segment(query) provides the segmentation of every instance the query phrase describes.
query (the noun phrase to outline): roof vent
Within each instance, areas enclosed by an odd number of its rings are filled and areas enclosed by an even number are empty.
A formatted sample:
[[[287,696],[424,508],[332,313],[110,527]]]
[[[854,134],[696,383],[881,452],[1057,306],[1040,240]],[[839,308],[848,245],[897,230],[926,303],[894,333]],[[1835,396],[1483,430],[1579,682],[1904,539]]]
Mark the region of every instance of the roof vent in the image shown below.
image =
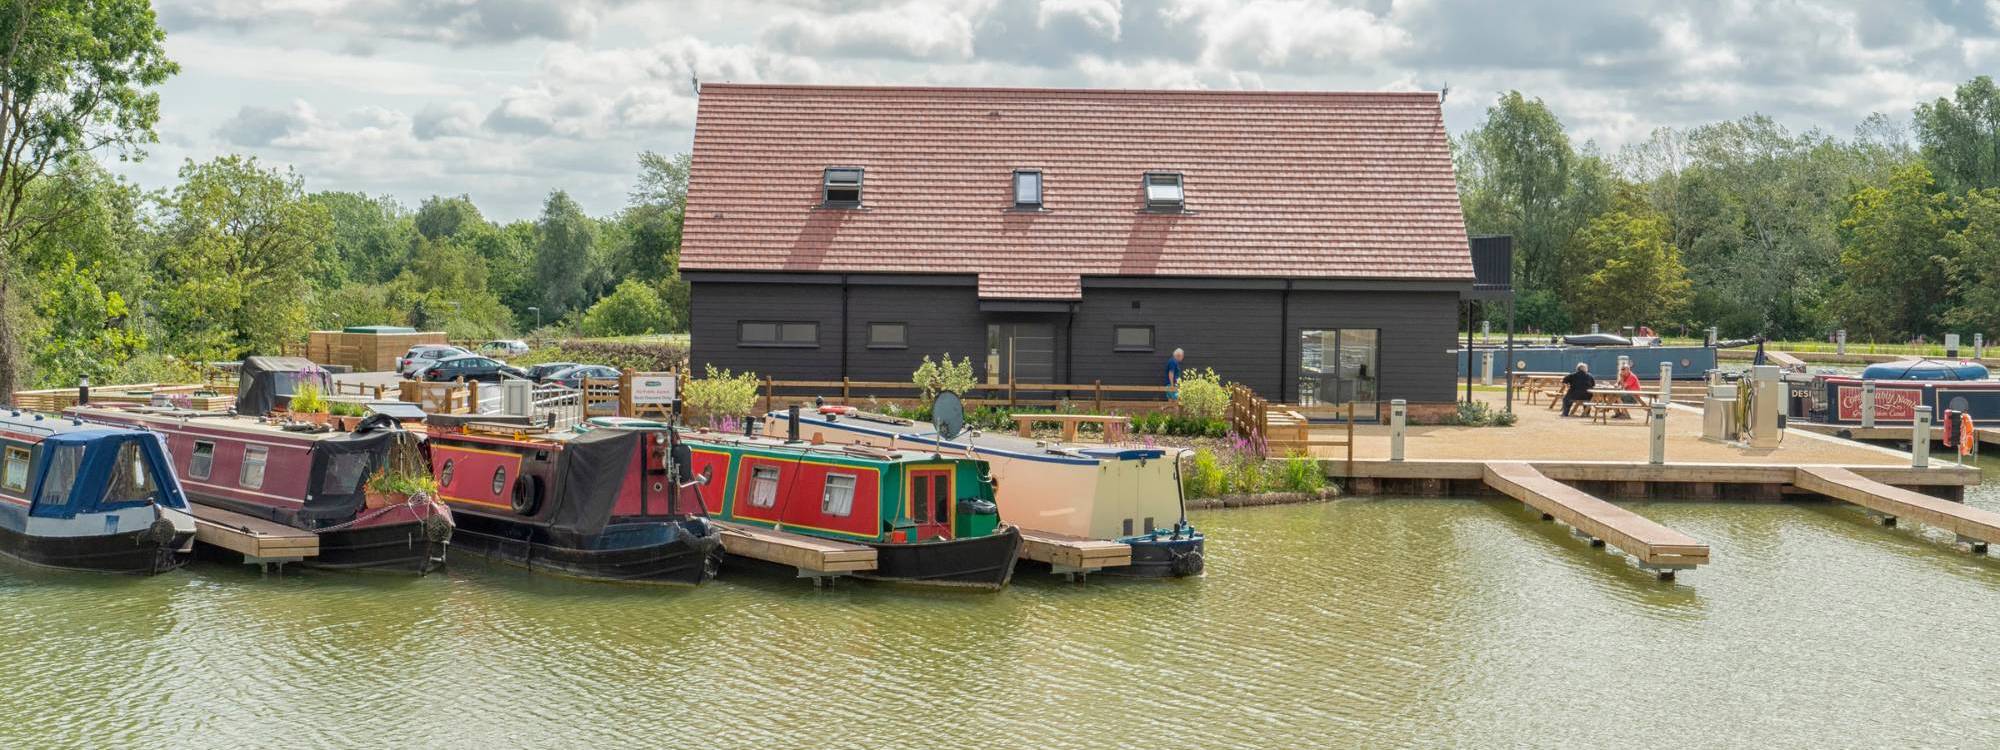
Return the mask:
[[[1182,174],[1177,172],[1150,172],[1145,175],[1144,183],[1147,209],[1154,211],[1178,212],[1184,208],[1184,198]]]
[[[823,206],[833,208],[860,208],[864,169],[859,167],[831,167],[824,170]]]

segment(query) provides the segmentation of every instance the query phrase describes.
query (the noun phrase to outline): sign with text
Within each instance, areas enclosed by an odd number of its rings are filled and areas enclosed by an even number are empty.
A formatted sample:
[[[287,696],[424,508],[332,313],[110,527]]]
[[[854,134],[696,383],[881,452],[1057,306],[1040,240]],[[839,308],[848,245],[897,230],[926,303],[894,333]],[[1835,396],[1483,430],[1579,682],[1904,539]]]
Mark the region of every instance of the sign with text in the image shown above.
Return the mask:
[[[1924,405],[1923,391],[1919,388],[1886,388],[1878,386],[1875,391],[1875,421],[1913,421],[1916,407]],[[1862,419],[1862,388],[1858,386],[1844,386],[1837,387],[1838,401],[1837,419],[1844,421],[1857,421]]]
[[[677,376],[672,373],[634,373],[631,383],[631,402],[635,405],[669,405],[677,402]]]

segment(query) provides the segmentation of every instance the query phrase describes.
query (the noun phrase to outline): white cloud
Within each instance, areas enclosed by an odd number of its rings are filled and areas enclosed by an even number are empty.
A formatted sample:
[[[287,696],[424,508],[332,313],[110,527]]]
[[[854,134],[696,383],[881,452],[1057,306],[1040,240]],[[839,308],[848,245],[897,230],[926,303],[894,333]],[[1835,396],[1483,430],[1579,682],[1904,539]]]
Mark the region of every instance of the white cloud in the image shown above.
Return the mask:
[[[896,5],[855,12],[828,15],[786,14],[764,28],[759,40],[778,51],[800,55],[827,55],[849,57],[897,57],[918,60],[965,60],[973,57],[973,23],[968,13],[982,10],[978,4],[931,0],[913,0]]]

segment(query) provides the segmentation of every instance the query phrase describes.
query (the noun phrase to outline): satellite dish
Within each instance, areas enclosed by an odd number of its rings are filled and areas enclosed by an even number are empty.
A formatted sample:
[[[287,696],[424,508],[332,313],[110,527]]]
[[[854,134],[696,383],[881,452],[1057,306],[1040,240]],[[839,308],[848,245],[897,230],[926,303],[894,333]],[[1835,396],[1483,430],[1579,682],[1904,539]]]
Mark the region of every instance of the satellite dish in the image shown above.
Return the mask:
[[[965,425],[965,416],[962,402],[957,394],[949,392],[941,392],[935,397],[932,408],[932,424],[938,437],[945,440],[955,439],[963,432]]]

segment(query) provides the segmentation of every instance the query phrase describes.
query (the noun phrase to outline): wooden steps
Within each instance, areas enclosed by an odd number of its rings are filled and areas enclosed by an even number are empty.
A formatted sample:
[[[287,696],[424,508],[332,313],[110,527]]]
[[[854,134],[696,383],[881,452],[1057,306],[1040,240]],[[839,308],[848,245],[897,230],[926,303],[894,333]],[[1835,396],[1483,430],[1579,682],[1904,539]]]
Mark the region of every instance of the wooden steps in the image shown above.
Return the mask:
[[[801,577],[813,577],[817,585],[819,578],[875,570],[877,551],[869,546],[795,534],[746,524],[717,521],[724,550],[730,554],[789,566],[798,570]]]
[[[190,504],[196,523],[196,541],[243,555],[248,563],[287,562],[316,556],[320,550],[318,534],[252,516],[201,504]]]
[[[1089,573],[1108,568],[1131,566],[1132,551],[1130,545],[1106,540],[1091,539],[1056,533],[1022,528],[1021,532],[1022,542],[1021,557],[1049,564],[1056,573]]]
[[[1953,532],[1960,541],[1983,553],[1991,543],[2000,542],[2000,514],[1881,483],[1861,476],[1847,469],[1835,467],[1802,467],[1797,470],[1794,485],[1798,488],[1858,505],[1880,515],[1891,525],[1899,518],[1911,518],[1930,526]]]
[[[1668,578],[1678,569],[1690,569],[1709,561],[1709,547],[1694,538],[1545,476],[1528,464],[1519,462],[1489,462],[1484,465],[1484,483],[1542,512],[1545,517],[1565,523],[1595,542],[1608,544],[1633,556],[1643,566],[1660,572],[1661,577]]]

